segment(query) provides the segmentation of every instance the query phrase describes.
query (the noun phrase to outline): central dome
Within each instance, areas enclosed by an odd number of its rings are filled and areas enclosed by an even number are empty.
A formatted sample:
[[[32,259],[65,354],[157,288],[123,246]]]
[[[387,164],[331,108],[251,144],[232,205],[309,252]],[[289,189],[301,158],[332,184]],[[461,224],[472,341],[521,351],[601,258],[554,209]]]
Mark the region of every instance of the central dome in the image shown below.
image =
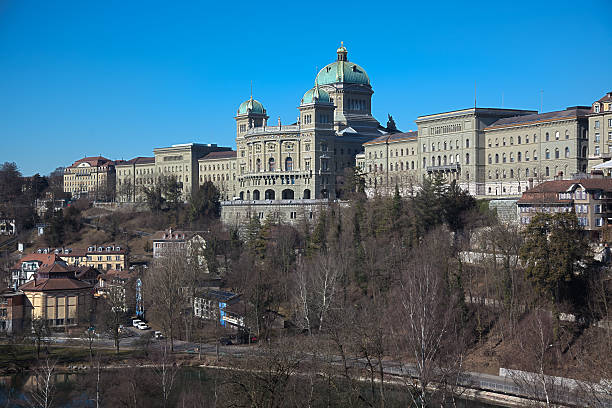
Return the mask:
[[[370,85],[370,80],[365,70],[360,66],[347,60],[347,51],[343,45],[337,50],[338,60],[330,64],[329,64],[319,71],[316,78],[316,82],[321,85],[337,83],[348,83]]]

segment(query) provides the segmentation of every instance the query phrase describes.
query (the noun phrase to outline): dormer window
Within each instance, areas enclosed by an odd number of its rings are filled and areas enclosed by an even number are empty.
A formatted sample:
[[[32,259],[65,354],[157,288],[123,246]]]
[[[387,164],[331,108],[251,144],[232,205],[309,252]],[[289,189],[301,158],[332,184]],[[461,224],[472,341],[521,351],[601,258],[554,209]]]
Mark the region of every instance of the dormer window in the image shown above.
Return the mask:
[[[595,104],[594,107],[594,109],[595,113],[599,113],[600,111],[600,106],[599,104]]]
[[[352,67],[353,72],[357,72],[357,68],[354,64]]]

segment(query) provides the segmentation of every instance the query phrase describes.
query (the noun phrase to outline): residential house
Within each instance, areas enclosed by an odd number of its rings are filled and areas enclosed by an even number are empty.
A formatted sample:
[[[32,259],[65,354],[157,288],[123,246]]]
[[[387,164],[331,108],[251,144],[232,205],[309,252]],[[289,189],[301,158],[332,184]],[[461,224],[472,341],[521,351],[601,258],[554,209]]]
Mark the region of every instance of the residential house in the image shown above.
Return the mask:
[[[51,262],[41,264],[33,278],[19,287],[26,297],[25,308],[25,319],[44,319],[50,328],[63,328],[85,324],[89,322],[93,289],[93,285],[75,278],[74,271],[64,261],[53,258]]]
[[[612,179],[600,177],[571,180],[559,180],[544,182],[524,192],[517,204],[520,222],[523,225],[529,224],[535,214],[543,213],[575,212],[579,222],[590,234],[593,239],[600,240],[606,239],[606,233],[612,222]]]
[[[23,292],[12,289],[4,289],[0,291],[0,333],[12,334],[21,332],[23,328],[24,309],[25,297]]]

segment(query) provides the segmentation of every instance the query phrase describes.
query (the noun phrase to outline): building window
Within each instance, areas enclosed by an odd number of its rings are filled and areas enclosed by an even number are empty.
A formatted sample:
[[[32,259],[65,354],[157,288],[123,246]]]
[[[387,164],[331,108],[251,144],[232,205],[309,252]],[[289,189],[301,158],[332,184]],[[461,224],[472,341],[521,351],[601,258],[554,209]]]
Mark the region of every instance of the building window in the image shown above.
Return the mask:
[[[550,172],[549,167],[546,167],[545,170],[545,176],[548,176],[546,177],[550,176]]]
[[[561,132],[557,131],[555,133],[555,140],[559,140],[560,138],[560,133]]]
[[[600,121],[598,120],[596,120],[594,124],[594,128],[597,129],[601,128],[600,127]]]
[[[521,136],[518,136],[517,139],[517,143],[520,144],[521,144]]]
[[[292,171],[293,169],[292,163],[292,159],[291,157],[287,157],[285,161],[285,170],[288,171]]]
[[[520,162],[522,161],[522,154],[523,153],[519,152],[517,154],[517,161]]]
[[[496,164],[499,163],[499,154],[495,154],[495,162]]]
[[[595,133],[595,142],[598,143],[600,142],[600,133]]]
[[[464,147],[468,148],[470,147],[470,143],[469,139],[466,139],[465,144],[466,146]]]
[[[490,153],[488,156],[488,164],[492,164],[492,156]]]
[[[545,137],[545,141],[549,141],[550,139],[549,133],[547,132],[546,131]]]
[[[557,147],[555,150],[555,159],[559,159],[560,155],[559,157],[559,150]]]
[[[595,146],[595,153],[594,151],[595,156],[599,156],[600,154],[600,148],[599,146]]]
[[[466,164],[467,166],[470,162],[469,153],[466,153],[465,165]]]
[[[569,158],[570,156],[570,151],[569,147],[566,147],[565,150],[565,158]]]
[[[269,165],[268,168],[269,171],[275,171],[275,162],[274,158],[270,158],[268,162]]]
[[[545,152],[545,159],[550,159],[550,153],[549,149],[546,149]]]
[[[595,113],[599,113],[600,111],[600,106],[598,103],[594,105],[594,109]]]

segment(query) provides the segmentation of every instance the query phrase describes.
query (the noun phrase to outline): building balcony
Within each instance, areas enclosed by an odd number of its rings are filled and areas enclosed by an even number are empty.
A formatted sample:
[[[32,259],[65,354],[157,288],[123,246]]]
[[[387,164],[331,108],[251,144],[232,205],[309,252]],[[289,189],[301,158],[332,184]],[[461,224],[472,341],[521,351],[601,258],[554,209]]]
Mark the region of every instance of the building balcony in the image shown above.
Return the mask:
[[[456,172],[460,171],[460,164],[456,163],[451,164],[442,165],[434,166],[427,166],[426,168],[427,172]]]

